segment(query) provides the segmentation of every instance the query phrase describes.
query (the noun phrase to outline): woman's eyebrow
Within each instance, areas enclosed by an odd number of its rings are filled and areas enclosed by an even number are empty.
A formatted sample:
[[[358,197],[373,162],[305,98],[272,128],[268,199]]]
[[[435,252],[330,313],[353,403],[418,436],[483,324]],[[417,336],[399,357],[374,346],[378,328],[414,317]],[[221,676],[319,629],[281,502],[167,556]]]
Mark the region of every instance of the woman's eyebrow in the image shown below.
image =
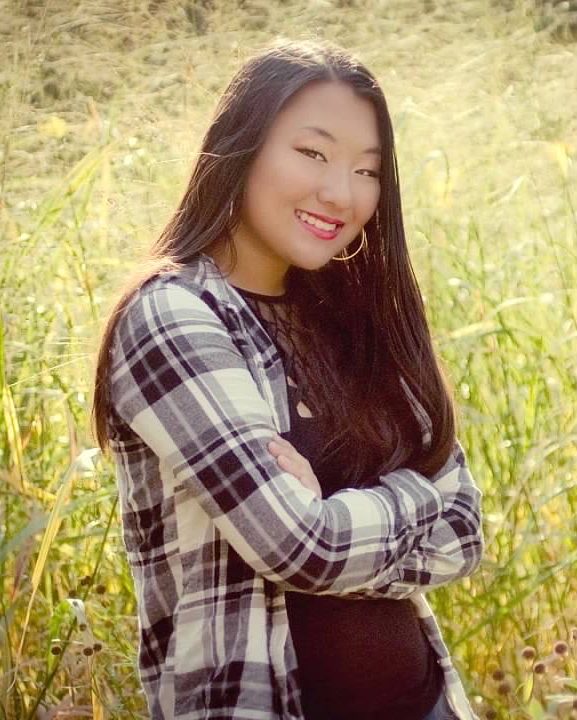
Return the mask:
[[[337,142],[336,138],[328,131],[322,128],[314,126],[306,126],[300,129],[311,131],[333,142]],[[360,154],[372,154],[381,155],[381,148],[377,146],[375,147],[370,147],[365,150]]]

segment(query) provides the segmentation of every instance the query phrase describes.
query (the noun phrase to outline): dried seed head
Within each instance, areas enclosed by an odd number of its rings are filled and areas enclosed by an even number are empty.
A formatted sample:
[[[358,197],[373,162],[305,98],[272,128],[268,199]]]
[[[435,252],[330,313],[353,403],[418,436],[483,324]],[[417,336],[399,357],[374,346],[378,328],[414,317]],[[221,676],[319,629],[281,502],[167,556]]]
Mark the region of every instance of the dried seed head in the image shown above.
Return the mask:
[[[82,653],[86,656],[92,656],[94,651],[93,650],[91,647],[84,647]]]
[[[535,663],[533,669],[534,673],[538,675],[541,675],[546,673],[546,668],[547,670],[546,664],[544,661],[540,660]]]
[[[51,654],[57,656],[61,654],[62,653],[62,649],[61,646],[55,644],[54,646],[53,644],[50,650]]]
[[[508,695],[512,690],[511,684],[507,681],[503,681],[498,685],[497,692],[501,695]]]
[[[492,679],[497,682],[499,682],[503,681],[505,677],[505,673],[502,669],[498,668],[492,672]]]
[[[95,592],[98,594],[103,594],[106,592],[106,588],[104,585],[100,584],[95,587]]]
[[[486,720],[496,720],[497,716],[497,712],[496,710],[492,708],[488,708],[485,712],[485,716]]]
[[[525,646],[521,652],[521,655],[524,660],[529,661],[529,662],[534,660],[536,656],[536,651],[534,647],[530,646]]]
[[[568,644],[564,641],[560,641],[556,642],[553,649],[555,654],[562,656],[564,656],[568,654],[569,650]]]
[[[94,652],[99,652],[101,651],[103,646],[102,645],[100,642],[96,642],[93,644],[93,648]]]
[[[80,580],[79,584],[84,587],[89,585],[91,581],[91,580],[90,576],[85,576]]]
[[[87,625],[84,623],[80,623],[78,626],[79,630],[83,632],[87,629]]]

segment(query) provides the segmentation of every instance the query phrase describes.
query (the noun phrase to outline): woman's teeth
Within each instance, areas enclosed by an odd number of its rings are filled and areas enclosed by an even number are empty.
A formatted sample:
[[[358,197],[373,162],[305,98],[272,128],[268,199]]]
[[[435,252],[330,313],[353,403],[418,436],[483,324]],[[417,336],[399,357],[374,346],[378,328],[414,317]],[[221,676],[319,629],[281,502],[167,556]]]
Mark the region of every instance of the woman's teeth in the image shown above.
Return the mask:
[[[297,210],[296,214],[299,218],[305,222],[318,228],[325,231],[333,231],[337,229],[337,224],[332,223],[328,223],[317,218],[303,211]]]

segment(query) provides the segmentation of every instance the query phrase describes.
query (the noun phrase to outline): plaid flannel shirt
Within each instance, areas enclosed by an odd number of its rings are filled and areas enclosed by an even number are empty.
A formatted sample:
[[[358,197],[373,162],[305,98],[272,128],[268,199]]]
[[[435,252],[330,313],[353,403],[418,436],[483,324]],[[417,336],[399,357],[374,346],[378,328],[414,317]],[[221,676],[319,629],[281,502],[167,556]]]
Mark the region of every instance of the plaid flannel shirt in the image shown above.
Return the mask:
[[[446,696],[459,719],[470,720],[474,717],[423,591],[470,574],[479,563],[483,547],[480,517],[480,498],[458,445],[444,468],[431,479],[404,468],[375,479],[374,488],[341,490],[324,501],[279,467],[266,447],[273,434],[290,429],[285,376],[279,354],[245,301],[222,277],[209,257],[203,256],[185,269],[152,279],[137,293],[121,316],[113,345],[110,388],[114,411],[110,419],[111,445],[117,466],[125,545],[134,578],[140,625],[139,670],[153,720],[303,720],[296,657],[288,626],[284,590],[346,596],[357,602],[366,597],[411,598],[444,672]]]

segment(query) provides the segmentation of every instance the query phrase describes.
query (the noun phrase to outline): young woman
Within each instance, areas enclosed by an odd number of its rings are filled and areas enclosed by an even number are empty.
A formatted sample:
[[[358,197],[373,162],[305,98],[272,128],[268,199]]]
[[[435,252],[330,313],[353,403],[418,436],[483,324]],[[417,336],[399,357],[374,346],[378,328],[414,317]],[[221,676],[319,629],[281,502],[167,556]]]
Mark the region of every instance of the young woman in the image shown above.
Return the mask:
[[[93,413],[100,444],[111,448],[117,463],[125,541],[137,591],[141,634],[139,667],[153,719],[431,720],[474,717],[422,592],[473,572],[482,554],[479,496],[455,437],[452,403],[435,359],[423,306],[406,248],[391,120],[381,89],[369,71],[338,49],[288,43],[261,53],[240,70],[222,97],[181,204],[154,247],[152,265],[126,292],[109,320],[100,351]]]

